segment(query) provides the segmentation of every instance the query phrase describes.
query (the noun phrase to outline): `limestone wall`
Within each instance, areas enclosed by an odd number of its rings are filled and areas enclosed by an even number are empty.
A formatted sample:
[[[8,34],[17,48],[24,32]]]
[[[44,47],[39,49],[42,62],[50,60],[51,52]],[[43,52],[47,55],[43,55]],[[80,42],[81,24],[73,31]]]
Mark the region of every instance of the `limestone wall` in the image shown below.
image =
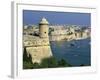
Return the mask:
[[[52,53],[49,41],[49,38],[41,38],[38,36],[24,35],[23,38],[23,46],[26,47],[27,55],[30,55],[32,58],[32,62],[35,63],[35,62],[39,63],[43,60],[41,59],[47,58],[53,56]]]
[[[66,34],[62,35],[64,34],[60,35],[53,35],[49,36],[51,42],[52,41],[58,41],[65,40],[70,41],[71,40],[84,39],[90,37],[90,33],[82,32],[84,33],[77,32],[77,33],[69,35]]]
[[[24,43],[25,48],[26,47],[30,46],[28,47],[32,46],[35,47],[36,46],[40,46],[49,45],[49,39],[47,38],[41,38],[37,36],[25,35],[23,37]]]
[[[30,54],[32,58],[32,62],[35,63],[35,62],[40,63],[41,63],[42,59],[47,58],[52,56],[52,52],[50,46],[40,46],[36,47],[28,47],[26,48],[28,56]]]

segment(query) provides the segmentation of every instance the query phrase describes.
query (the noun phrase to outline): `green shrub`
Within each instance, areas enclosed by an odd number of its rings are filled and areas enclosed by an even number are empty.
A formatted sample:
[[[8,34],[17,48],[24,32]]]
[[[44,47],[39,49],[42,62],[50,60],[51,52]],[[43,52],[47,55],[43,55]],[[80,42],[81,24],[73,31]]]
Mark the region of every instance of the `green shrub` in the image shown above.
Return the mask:
[[[23,61],[23,69],[32,69],[33,68],[33,64],[31,62]]]
[[[46,58],[42,60],[41,65],[42,68],[50,68],[57,67],[58,64],[56,58],[52,57],[48,58]]]
[[[23,69],[32,69],[33,68],[32,59],[31,55],[27,56],[27,52],[25,47],[24,49],[23,56]]]
[[[40,68],[40,65],[38,63],[34,63],[33,66],[33,68]]]
[[[58,67],[67,67],[72,66],[68,63],[63,59],[62,58],[59,62],[58,60]]]

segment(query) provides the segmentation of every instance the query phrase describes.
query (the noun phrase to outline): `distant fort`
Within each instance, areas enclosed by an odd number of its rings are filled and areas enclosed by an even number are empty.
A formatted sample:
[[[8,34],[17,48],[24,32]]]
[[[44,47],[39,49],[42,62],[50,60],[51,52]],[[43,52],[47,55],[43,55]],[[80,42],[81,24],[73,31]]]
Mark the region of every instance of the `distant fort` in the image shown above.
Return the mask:
[[[36,25],[25,25],[23,31],[23,44],[25,49],[26,47],[27,55],[27,56],[31,55],[32,59],[33,64],[34,63],[37,62],[37,63],[41,63],[41,60],[45,58],[49,58],[49,57],[53,56],[50,45],[49,41],[59,41],[64,40],[69,41],[74,40],[83,39],[91,37],[90,34],[91,34],[91,30],[90,27],[84,26],[86,27],[82,27],[75,25],[49,25],[49,22],[44,18],[43,17],[38,26]]]

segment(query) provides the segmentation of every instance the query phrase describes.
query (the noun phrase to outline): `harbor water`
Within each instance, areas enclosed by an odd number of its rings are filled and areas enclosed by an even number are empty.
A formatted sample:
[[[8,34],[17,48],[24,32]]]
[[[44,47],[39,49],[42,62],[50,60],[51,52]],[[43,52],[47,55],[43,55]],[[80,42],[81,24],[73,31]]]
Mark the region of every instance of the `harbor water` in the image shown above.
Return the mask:
[[[57,60],[61,60],[62,59],[66,60],[66,62],[67,62],[73,66],[78,66],[82,65],[89,66],[91,65],[91,48],[90,39],[89,38],[87,39],[76,40],[70,41],[51,41],[50,43],[52,51],[52,52],[55,58],[56,56]]]

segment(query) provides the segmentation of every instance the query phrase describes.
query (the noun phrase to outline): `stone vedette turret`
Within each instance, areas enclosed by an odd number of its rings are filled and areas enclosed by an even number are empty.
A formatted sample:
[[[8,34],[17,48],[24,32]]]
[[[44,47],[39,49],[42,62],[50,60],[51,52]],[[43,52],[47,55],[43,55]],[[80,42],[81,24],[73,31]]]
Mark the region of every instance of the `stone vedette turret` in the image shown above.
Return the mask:
[[[39,24],[39,36],[42,38],[48,38],[48,28],[49,22],[45,19],[47,18],[42,18],[42,19]]]
[[[50,45],[48,34],[48,26],[49,28],[48,24],[49,24],[47,20],[44,18],[43,17],[39,24],[39,36],[31,35],[24,35],[24,39],[23,37],[24,41],[24,47],[25,47],[27,52],[27,56],[29,56],[29,54],[32,58],[32,63],[41,63],[41,62],[44,58],[48,58],[52,56],[53,56]]]

